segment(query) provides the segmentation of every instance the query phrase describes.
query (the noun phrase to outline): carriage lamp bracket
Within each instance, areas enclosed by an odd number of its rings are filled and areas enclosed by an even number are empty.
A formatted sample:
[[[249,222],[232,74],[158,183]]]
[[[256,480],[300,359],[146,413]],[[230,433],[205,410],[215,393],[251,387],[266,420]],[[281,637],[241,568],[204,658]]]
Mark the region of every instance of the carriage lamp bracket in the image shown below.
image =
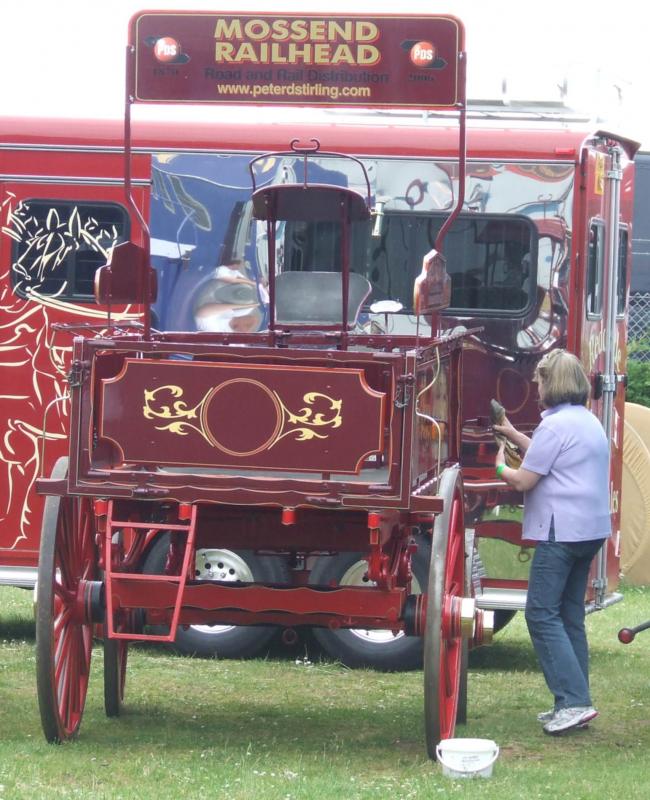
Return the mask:
[[[401,376],[397,380],[397,387],[394,402],[395,408],[400,409],[406,408],[410,404],[412,395],[412,388],[415,382],[415,376],[411,373]]]
[[[71,389],[78,388],[84,384],[88,376],[89,370],[89,364],[87,361],[73,360],[70,370],[67,375],[67,381]]]

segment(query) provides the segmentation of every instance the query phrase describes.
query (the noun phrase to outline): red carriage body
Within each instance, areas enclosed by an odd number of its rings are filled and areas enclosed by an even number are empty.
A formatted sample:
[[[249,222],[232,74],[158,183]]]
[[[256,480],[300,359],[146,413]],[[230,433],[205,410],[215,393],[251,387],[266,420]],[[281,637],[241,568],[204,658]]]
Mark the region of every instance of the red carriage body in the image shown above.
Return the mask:
[[[625,362],[625,317],[635,144],[607,132],[591,132],[580,124],[472,120],[465,175],[462,135],[448,117],[462,116],[464,96],[453,81],[442,82],[446,110],[423,119],[408,110],[422,105],[424,78],[396,111],[329,111],[221,108],[218,125],[194,111],[180,124],[163,111],[127,122],[129,209],[124,210],[122,135],[112,122],[5,121],[1,268],[7,273],[2,320],[13,388],[2,393],[7,420],[2,453],[7,500],[0,544],[0,580],[32,585],[39,545],[50,549],[41,562],[39,627],[61,642],[59,668],[46,660],[52,640],[41,634],[40,683],[46,733],[53,740],[74,734],[81,719],[92,624],[107,619],[107,712],[119,711],[128,639],[160,637],[169,642],[202,625],[238,626],[262,641],[271,625],[314,626],[322,644],[346,661],[377,659],[378,648],[397,654],[382,665],[420,664],[424,629],[429,751],[454,729],[464,633],[481,642],[485,619],[475,608],[511,613],[525,603],[527,543],[521,541],[521,499],[493,476],[494,447],[486,414],[490,396],[499,399],[516,425],[532,429],[539,415],[530,378],[541,355],[559,345],[579,353],[594,382],[592,409],[602,418],[612,444],[612,514],[618,531]],[[245,163],[264,153],[252,176],[262,178],[258,196],[235,194],[225,210],[200,191],[199,182],[214,184],[213,164]],[[616,600],[619,546],[615,536],[596,567],[587,600],[594,609]],[[112,244],[128,240],[97,280],[97,306],[69,266],[70,253],[98,256],[82,271],[86,283]],[[463,211],[445,231],[446,278],[435,257],[426,260],[419,322],[410,296],[424,260],[454,206]],[[159,60],[144,84],[133,70],[130,92],[143,102],[156,101],[157,81],[183,66]],[[308,149],[312,139],[334,153],[360,157],[370,181],[371,220],[357,219],[368,195],[359,171]],[[151,48],[148,14],[133,22],[141,61]],[[453,19],[432,17],[456,33],[454,51],[462,78],[462,27]],[[512,551],[514,569],[493,568],[491,546]],[[207,76],[222,87],[238,81],[232,63]],[[212,269],[204,264],[199,235],[213,233]],[[280,87],[317,79],[283,70]],[[490,577],[479,574],[472,540],[474,533]],[[355,320],[351,301],[368,289],[372,290]],[[74,346],[56,323],[77,324]],[[178,229],[161,237],[166,212]],[[39,473],[46,503],[31,491]],[[256,36],[272,17],[256,15]],[[53,283],[52,264],[68,273]],[[218,189],[235,183],[226,170]],[[42,252],[59,235],[60,250]],[[307,297],[319,297],[304,317]],[[58,628],[47,610],[57,606]],[[507,278],[514,260],[517,284]],[[380,94],[381,108],[395,100]]]

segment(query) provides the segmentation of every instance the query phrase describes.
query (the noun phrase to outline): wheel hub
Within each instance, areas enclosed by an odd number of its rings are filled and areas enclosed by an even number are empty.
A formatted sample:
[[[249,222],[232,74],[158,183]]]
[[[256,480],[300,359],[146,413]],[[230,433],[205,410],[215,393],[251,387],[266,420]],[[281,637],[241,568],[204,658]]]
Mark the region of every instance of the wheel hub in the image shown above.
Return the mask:
[[[254,577],[247,563],[237,553],[228,550],[205,548],[196,550],[195,571],[195,580],[200,581],[243,582],[254,582]]]
[[[395,634],[389,629],[350,629],[350,633],[363,641],[378,645],[397,640],[406,635],[402,630]],[[377,584],[370,580],[367,575],[368,563],[364,560],[360,560],[354,564],[345,572],[338,585],[345,586],[357,586],[361,585],[374,586]],[[413,593],[418,594],[422,591],[415,575],[412,575],[412,580],[411,584]]]
[[[204,548],[196,550],[195,567],[195,580],[200,581],[241,582],[254,582],[254,576],[248,564],[236,553],[229,550],[210,548]],[[191,625],[192,629],[204,634],[217,635],[233,630],[236,626],[228,625]]]

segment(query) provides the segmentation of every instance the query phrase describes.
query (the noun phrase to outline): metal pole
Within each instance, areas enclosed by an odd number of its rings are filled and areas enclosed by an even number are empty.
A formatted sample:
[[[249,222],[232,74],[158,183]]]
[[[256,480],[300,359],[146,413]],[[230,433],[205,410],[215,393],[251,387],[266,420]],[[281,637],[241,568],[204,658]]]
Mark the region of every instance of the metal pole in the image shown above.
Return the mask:
[[[459,109],[459,156],[458,179],[458,196],[456,205],[452,212],[446,220],[439,231],[434,244],[434,248],[441,253],[445,236],[455,220],[463,209],[465,197],[466,163],[466,102],[464,96],[462,103]],[[459,53],[459,81],[463,86],[465,85],[466,63],[466,53]]]
[[[622,150],[618,147],[613,146],[608,149],[611,156],[611,167],[606,176],[610,189],[610,199],[608,227],[609,234],[608,251],[608,284],[606,326],[605,361],[604,373],[602,377],[603,403],[603,415],[602,422],[609,444],[609,472],[608,487],[612,482],[612,442],[614,434],[614,404],[617,383],[616,374],[616,355],[618,347],[618,333],[617,322],[618,300],[619,224],[621,182],[622,178],[621,159]],[[598,555],[598,573],[596,587],[596,605],[601,605],[605,597],[607,586],[607,542]]]
[[[143,216],[132,195],[132,143],[131,106],[135,99],[135,49],[134,45],[128,45],[126,53],[126,79],[124,129],[124,186],[127,203],[141,226],[143,246],[146,256],[146,266],[143,304],[144,326],[144,337],[146,341],[150,338],[151,324],[151,307],[150,299],[151,295],[150,234],[149,228]]]

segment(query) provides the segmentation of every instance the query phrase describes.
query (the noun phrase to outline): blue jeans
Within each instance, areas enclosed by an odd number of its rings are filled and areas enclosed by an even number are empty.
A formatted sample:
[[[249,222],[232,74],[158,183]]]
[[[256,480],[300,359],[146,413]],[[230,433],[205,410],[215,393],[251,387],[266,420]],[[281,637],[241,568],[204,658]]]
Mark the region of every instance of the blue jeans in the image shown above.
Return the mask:
[[[536,546],[530,572],[525,615],[529,632],[547,684],[555,700],[555,709],[591,705],[588,671],[588,648],[585,627],[585,595],[591,562],[605,540],[601,539],[570,543],[555,541],[552,525],[549,540],[540,542]]]

